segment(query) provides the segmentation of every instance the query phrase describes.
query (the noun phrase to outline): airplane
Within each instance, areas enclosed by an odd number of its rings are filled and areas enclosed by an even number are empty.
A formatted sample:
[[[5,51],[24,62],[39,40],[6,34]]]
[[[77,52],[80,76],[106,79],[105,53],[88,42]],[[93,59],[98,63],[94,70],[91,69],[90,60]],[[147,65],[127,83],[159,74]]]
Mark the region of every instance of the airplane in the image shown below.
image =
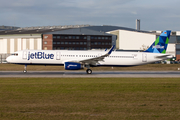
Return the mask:
[[[87,68],[86,73],[91,75],[92,71],[90,68],[91,67],[105,66],[118,67],[122,67],[135,66],[147,64],[169,59],[173,57],[172,55],[166,54],[165,55],[169,40],[171,31],[170,30],[166,30],[161,33],[161,34],[155,41],[146,51],[140,52],[123,52],[113,51],[113,50],[115,46],[112,46],[109,50],[103,51],[85,50],[87,51],[69,50],[24,50],[18,51],[13,54],[6,59],[8,63],[25,65],[23,73],[27,73],[27,65],[59,65],[64,66],[65,71],[66,70],[78,70],[82,69]]]

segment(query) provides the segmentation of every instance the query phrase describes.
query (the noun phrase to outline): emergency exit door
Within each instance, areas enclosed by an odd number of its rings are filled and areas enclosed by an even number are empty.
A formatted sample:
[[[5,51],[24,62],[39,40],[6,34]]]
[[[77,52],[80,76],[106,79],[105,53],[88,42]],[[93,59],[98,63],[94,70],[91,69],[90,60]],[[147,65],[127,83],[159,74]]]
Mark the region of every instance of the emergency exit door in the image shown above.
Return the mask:
[[[142,54],[142,62],[147,62],[147,54]]]
[[[61,56],[61,53],[60,52],[56,52],[56,60],[60,60]]]

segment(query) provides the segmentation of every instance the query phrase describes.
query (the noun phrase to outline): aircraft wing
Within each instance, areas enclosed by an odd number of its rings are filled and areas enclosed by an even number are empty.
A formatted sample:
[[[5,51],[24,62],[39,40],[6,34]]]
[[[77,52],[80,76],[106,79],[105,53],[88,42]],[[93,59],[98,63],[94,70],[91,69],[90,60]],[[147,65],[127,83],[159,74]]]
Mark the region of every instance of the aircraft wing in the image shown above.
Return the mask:
[[[87,59],[81,60],[79,60],[77,61],[78,60],[68,61],[69,62],[81,63],[91,65],[97,66],[96,65],[99,61],[103,61],[103,59],[111,54],[115,46],[116,45],[112,46],[110,50],[105,54],[97,57]]]
[[[98,61],[103,61],[103,59],[111,54],[115,46],[116,45],[112,46],[110,50],[105,54],[94,58],[87,59],[79,61],[80,62],[85,64],[96,65],[96,63],[100,62]]]

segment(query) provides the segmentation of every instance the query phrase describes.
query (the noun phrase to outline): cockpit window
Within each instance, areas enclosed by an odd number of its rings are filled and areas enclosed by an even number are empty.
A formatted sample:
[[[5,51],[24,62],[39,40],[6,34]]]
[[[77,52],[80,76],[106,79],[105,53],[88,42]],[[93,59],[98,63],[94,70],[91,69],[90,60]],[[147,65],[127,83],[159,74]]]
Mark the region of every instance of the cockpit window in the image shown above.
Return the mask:
[[[12,53],[14,54],[10,54],[13,56],[18,56],[18,53]]]

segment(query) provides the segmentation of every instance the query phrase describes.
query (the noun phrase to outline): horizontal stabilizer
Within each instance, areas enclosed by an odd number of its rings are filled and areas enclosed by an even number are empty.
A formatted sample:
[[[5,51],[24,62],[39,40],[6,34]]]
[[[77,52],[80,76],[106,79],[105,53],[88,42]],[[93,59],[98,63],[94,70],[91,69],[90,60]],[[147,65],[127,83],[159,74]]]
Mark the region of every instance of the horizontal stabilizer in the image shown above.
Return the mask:
[[[169,59],[174,57],[171,55],[166,55],[168,54],[164,55],[157,56],[154,58],[162,59],[164,58]]]

